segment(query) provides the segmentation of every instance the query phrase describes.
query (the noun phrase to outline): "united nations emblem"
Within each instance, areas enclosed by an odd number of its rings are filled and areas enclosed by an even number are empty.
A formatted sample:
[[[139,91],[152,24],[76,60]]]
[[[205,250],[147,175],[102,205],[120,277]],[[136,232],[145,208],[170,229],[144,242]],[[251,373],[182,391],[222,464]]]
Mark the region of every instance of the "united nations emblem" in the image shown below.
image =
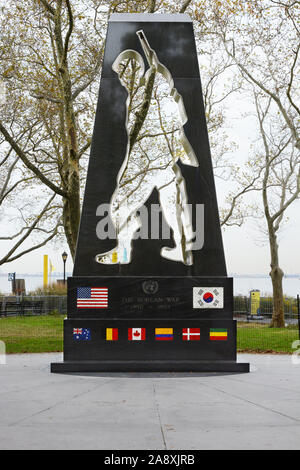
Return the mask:
[[[158,290],[158,281],[148,280],[143,282],[142,287],[145,294],[155,294]]]

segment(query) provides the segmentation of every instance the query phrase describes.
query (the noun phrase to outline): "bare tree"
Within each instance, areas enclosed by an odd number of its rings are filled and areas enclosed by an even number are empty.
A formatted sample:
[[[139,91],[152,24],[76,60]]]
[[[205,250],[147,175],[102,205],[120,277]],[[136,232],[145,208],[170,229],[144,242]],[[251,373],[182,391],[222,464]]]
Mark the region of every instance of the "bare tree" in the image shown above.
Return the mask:
[[[219,8],[218,2],[208,0],[190,11],[196,27],[195,31],[203,93],[204,105],[209,137],[215,179],[229,182],[231,188],[219,210],[221,227],[241,226],[247,217],[252,214],[252,207],[246,204],[244,195],[254,190],[255,177],[248,178],[243,175],[242,166],[233,160],[232,153],[238,149],[237,144],[228,138],[226,127],[230,127],[228,116],[228,105],[231,97],[242,91],[242,81],[234,66],[232,59],[225,54],[221,38],[215,34],[215,19],[212,8]]]
[[[14,243],[8,247],[7,252],[0,259],[0,264],[7,263],[22,256],[26,253],[36,250],[50,241],[58,234],[58,230],[61,223],[59,219],[55,215],[58,208],[57,204],[54,202],[55,194],[48,199],[44,207],[40,207],[37,201],[34,208],[30,200],[29,186],[36,189],[36,182],[34,177],[26,175],[26,172],[18,157],[12,155],[12,148],[4,144],[0,139],[0,174],[0,216],[1,224],[0,241],[14,241]],[[30,238],[39,233],[39,241],[36,242]],[[31,239],[31,246],[26,248],[23,245]],[[16,137],[17,142],[22,137],[22,133]],[[13,213],[18,213],[16,218]]]
[[[297,72],[299,68],[300,35],[299,22],[300,17],[299,2],[291,0],[285,2],[270,0],[251,2],[244,0],[244,5],[249,8],[244,12],[225,15],[221,16],[219,12],[215,10],[216,30],[224,45],[227,55],[238,68],[243,78],[272,100],[284,120],[291,135],[292,140],[297,150],[300,150],[299,121],[300,109],[297,103],[300,97],[299,90],[299,76]]]
[[[228,11],[224,16],[216,7],[213,13],[216,26],[216,34],[222,40],[227,56],[238,69],[244,81],[243,85],[245,89],[254,90],[256,112],[259,124],[259,133],[264,157],[253,162],[253,168],[262,174],[261,187],[263,203],[263,213],[266,220],[271,259],[271,270],[270,275],[272,280],[274,305],[272,326],[284,327],[282,279],[283,273],[279,263],[278,233],[287,209],[299,197],[299,154],[300,146],[299,125],[300,109],[297,103],[299,99],[299,59],[300,41],[299,18],[299,2],[290,0],[284,1],[267,0],[254,2],[245,1],[239,11]]]
[[[53,203],[55,197],[55,193],[48,200],[43,208],[39,212],[35,214],[31,211],[27,217],[24,216],[24,211],[26,207],[19,209],[19,212],[24,225],[21,228],[11,235],[0,236],[0,240],[5,241],[10,241],[14,240],[13,244],[8,249],[6,254],[0,258],[0,264],[8,263],[17,259],[24,255],[37,249],[45,245],[55,237],[59,232],[59,228],[62,224],[61,220],[53,217],[55,213],[60,207],[54,204]],[[37,233],[44,236],[42,237],[39,236],[39,241],[35,243],[32,239],[32,235]],[[30,241],[30,247],[26,248],[24,246],[29,239]],[[54,224],[48,221],[54,219]],[[3,220],[1,225],[4,226]]]
[[[277,327],[284,327],[284,313],[282,280],[284,274],[280,266],[279,256],[278,233],[284,220],[287,210],[291,205],[300,196],[300,155],[293,143],[288,127],[272,108],[272,97],[265,98],[260,94],[254,91],[256,109],[263,149],[258,155],[252,163],[253,167],[255,171],[259,170],[261,174],[261,190],[263,205],[263,213],[265,218],[267,229],[266,233],[268,238],[270,250],[271,268],[270,274],[273,287],[273,311],[272,326]]]

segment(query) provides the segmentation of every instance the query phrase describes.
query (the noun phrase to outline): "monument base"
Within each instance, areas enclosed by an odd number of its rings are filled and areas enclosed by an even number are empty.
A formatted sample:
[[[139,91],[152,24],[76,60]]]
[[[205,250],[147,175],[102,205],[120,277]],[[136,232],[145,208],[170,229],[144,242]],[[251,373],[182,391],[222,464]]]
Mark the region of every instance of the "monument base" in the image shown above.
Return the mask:
[[[179,361],[181,360],[166,361],[160,360],[162,361],[68,361],[60,363],[51,363],[51,373],[68,373],[80,372],[84,373],[95,372],[227,372],[246,373],[250,371],[249,363],[237,363],[233,361]]]
[[[249,363],[236,363],[236,322],[232,320],[209,320],[163,319],[159,320],[147,319],[142,320],[122,319],[101,320],[97,319],[67,319],[64,323],[64,362],[51,364],[51,372],[194,372],[249,372]],[[143,340],[133,340],[128,336],[134,327],[145,330]],[[119,332],[114,341],[106,338],[107,329],[111,330],[113,327]],[[161,338],[156,331],[156,326],[160,327],[159,334],[163,330],[171,331],[171,338]],[[90,333],[86,339],[80,337],[87,329]],[[189,328],[190,333],[190,339],[195,335],[194,340],[189,341],[186,332]],[[224,334],[223,340],[213,335]],[[221,330],[227,333],[217,333]],[[83,333],[77,334],[78,330]]]
[[[232,279],[224,277],[215,278],[185,277],[136,277],[127,278],[117,277],[81,278],[73,277],[68,279],[68,317],[64,322],[64,362],[51,364],[51,372],[249,372],[249,364],[240,364],[236,362],[237,339],[237,328],[236,321],[232,320],[233,310]],[[100,301],[91,299],[83,299],[79,296],[90,294],[91,290],[101,289],[107,292]],[[207,304],[204,298],[204,292],[209,292]],[[97,308],[97,302],[105,304],[102,308]]]

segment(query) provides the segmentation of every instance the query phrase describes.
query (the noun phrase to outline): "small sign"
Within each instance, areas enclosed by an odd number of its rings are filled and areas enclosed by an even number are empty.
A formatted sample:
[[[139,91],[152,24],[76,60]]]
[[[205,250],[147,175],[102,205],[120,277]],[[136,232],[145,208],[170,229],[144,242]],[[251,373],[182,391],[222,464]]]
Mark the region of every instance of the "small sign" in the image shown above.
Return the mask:
[[[250,291],[250,311],[251,315],[259,315],[260,313],[260,291],[258,290],[254,290]]]
[[[8,281],[13,281],[15,278],[15,274],[17,273],[8,273]]]

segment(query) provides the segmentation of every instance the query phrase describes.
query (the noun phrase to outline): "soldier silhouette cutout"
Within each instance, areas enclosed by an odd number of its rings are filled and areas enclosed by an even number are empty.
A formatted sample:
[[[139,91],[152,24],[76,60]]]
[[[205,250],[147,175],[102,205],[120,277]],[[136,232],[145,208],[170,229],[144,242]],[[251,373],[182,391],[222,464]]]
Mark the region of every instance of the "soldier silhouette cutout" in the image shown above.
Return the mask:
[[[185,183],[179,167],[176,163],[179,159],[184,164],[196,167],[199,165],[194,152],[184,133],[183,125],[188,121],[182,97],[174,87],[174,83],[170,72],[158,59],[155,51],[151,49],[143,31],[137,33],[149,66],[146,74],[142,56],[134,50],[126,50],[119,54],[112,67],[117,74],[121,83],[128,92],[126,126],[128,137],[126,156],[117,178],[117,185],[112,197],[110,207],[110,216],[116,231],[116,247],[109,251],[96,255],[96,262],[104,264],[129,264],[132,257],[132,241],[135,234],[142,225],[138,212],[150,196],[153,190],[157,189],[163,214],[167,223],[173,231],[174,248],[167,247],[161,248],[161,256],[169,260],[181,262],[187,265],[193,265],[192,248],[194,235],[188,204]]]

